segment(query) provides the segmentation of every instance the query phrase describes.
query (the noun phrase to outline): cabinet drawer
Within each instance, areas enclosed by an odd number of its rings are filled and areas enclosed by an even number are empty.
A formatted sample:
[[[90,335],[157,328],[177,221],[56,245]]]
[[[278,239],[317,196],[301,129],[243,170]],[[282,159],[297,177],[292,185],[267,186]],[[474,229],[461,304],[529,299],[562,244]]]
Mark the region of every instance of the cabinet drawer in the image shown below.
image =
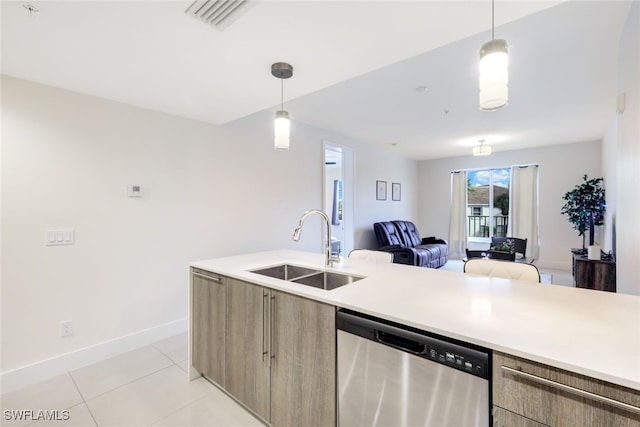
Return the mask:
[[[506,410],[496,406],[494,406],[492,411],[493,417],[493,426],[496,427],[548,427],[548,426],[515,413]]]
[[[493,365],[493,403],[497,406],[525,417],[553,427],[576,426],[598,426],[637,427],[640,422],[640,391],[634,390],[524,359],[494,352]]]

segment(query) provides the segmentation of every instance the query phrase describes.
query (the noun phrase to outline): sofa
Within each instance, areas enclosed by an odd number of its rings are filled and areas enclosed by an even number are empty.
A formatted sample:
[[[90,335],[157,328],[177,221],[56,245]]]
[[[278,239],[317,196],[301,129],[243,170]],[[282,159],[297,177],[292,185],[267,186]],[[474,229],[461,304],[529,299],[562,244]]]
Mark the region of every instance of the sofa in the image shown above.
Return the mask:
[[[423,267],[436,268],[442,267],[447,262],[448,252],[448,243],[443,239],[432,237],[422,238],[414,223],[409,221],[397,220],[374,223],[374,232],[379,245],[378,250],[392,253],[394,257],[394,263],[399,263]]]

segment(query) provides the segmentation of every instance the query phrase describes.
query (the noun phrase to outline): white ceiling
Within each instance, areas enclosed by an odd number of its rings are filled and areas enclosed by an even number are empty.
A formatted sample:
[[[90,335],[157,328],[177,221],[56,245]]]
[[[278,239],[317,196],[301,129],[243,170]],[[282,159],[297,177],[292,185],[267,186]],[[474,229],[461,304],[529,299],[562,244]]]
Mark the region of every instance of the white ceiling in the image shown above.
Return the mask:
[[[295,121],[303,122],[340,133],[361,141],[381,145],[415,159],[424,159],[468,155],[479,138],[487,139],[495,151],[601,139],[615,112],[617,42],[631,3],[627,1],[496,1],[496,38],[507,39],[510,55],[510,104],[495,113],[478,111],[477,62],[480,45],[490,39],[491,5],[489,0],[453,1],[318,1],[304,0],[286,1],[262,0],[222,32],[184,13],[192,1],[69,1],[33,0],[39,12],[30,16],[20,2],[2,1],[2,73],[21,78],[220,125],[260,111],[278,109],[281,83],[270,75],[270,64],[281,61],[292,63],[295,76],[284,82],[285,106],[294,121],[292,141],[295,145]],[[415,91],[417,86],[428,86],[428,92]]]

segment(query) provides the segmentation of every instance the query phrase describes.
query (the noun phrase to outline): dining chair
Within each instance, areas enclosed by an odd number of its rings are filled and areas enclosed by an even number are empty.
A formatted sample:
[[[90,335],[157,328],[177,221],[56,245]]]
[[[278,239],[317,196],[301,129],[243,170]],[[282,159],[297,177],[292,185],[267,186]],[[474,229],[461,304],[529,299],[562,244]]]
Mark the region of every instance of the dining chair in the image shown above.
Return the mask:
[[[540,273],[537,267],[531,264],[513,262],[501,260],[474,258],[465,262],[463,269],[464,273],[469,274],[520,280],[541,283]]]

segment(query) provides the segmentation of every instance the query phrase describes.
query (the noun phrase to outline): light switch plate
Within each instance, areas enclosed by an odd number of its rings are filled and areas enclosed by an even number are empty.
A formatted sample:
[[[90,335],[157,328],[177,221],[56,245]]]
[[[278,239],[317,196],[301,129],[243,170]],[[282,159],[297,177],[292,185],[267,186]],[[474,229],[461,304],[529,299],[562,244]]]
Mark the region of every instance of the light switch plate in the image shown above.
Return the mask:
[[[46,246],[63,245],[71,245],[75,243],[75,233],[74,229],[50,229],[46,231],[46,239],[45,244]]]

